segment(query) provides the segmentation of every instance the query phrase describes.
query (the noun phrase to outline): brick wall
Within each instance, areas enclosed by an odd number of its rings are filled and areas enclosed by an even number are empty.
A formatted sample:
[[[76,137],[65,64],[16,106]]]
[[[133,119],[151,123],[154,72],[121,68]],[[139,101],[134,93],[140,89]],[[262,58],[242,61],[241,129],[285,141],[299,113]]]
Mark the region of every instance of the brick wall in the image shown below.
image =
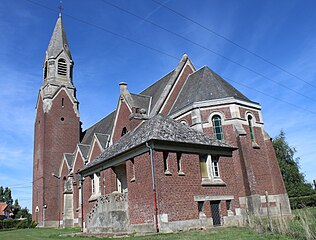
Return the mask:
[[[42,101],[40,96],[35,125],[34,166],[34,178],[37,179],[43,176],[43,181],[42,185],[37,184],[38,181],[34,181],[34,188],[38,189],[38,199],[35,192],[34,194],[38,200],[37,202],[33,202],[33,206],[39,205],[40,209],[40,213],[42,213],[42,206],[46,204],[45,217],[45,221],[57,221],[58,217],[57,208],[58,203],[57,196],[57,182],[51,173],[58,174],[64,152],[73,152],[74,149],[79,140],[80,130],[79,118],[74,111],[73,104],[64,90],[61,90],[52,101],[52,106],[48,113],[43,113]],[[39,218],[37,219],[40,221],[43,219]],[[39,163],[39,167],[35,166]],[[64,104],[62,105],[62,98]],[[38,214],[39,217],[42,214]]]
[[[189,74],[193,73],[193,72],[192,68],[188,65],[186,65],[182,73],[178,78],[178,79],[173,87],[172,91],[169,95],[163,107],[160,111],[163,115],[167,115],[175,102],[179,93],[183,86]]]

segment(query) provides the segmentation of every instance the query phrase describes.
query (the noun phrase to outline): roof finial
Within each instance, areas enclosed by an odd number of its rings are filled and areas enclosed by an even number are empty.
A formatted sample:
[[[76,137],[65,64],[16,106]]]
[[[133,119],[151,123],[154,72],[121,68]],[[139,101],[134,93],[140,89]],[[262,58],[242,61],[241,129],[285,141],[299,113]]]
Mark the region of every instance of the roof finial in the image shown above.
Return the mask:
[[[60,0],[60,3],[58,9],[59,7],[59,16],[63,15],[62,14],[63,8],[62,4],[62,0]]]

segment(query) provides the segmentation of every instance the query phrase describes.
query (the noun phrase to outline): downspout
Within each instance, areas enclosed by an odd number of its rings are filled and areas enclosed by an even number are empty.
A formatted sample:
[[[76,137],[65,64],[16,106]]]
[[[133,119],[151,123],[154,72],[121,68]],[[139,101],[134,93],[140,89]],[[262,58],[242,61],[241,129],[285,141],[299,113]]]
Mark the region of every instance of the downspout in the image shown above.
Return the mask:
[[[81,232],[85,231],[84,230],[83,224],[84,220],[84,216],[83,205],[83,185],[84,177],[83,179],[82,175],[78,174],[80,175],[80,183],[81,199]]]
[[[155,220],[155,224],[157,234],[159,231],[158,220],[158,216],[157,199],[155,183],[154,169],[153,156],[153,150],[151,146],[146,141],[146,147],[149,148],[150,154],[151,169],[152,179],[152,186],[154,198],[154,204]]]

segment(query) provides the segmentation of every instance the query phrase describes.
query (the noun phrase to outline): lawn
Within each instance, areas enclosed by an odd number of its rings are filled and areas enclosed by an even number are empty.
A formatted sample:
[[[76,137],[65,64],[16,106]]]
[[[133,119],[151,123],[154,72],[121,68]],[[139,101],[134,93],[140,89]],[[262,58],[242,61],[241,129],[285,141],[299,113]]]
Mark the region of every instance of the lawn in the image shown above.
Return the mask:
[[[232,239],[237,240],[248,239],[265,240],[272,239],[272,240],[276,239],[280,240],[291,239],[283,236],[278,236],[270,234],[258,234],[252,230],[247,228],[227,227],[220,227],[207,230],[194,231],[174,233],[168,234],[150,235],[144,236],[133,236],[129,238],[114,238],[115,240],[138,239],[142,240],[149,239],[173,239],[195,240],[202,239],[210,239],[223,240]],[[80,236],[75,236],[75,237],[64,235],[74,233],[80,231],[77,229],[49,229],[37,228],[35,229],[23,229],[10,231],[6,231],[0,232],[0,239],[10,239],[19,240],[36,239],[40,240],[49,239],[57,239],[74,240],[78,239],[101,240],[100,235],[98,238],[94,237],[90,237],[88,238]],[[101,238],[104,239],[110,239],[108,238]]]

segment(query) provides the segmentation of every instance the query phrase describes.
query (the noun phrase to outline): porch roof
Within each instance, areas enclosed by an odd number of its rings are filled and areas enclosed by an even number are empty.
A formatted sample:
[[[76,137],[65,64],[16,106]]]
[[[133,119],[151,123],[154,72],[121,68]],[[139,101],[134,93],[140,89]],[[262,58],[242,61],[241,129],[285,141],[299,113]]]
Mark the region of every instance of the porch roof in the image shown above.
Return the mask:
[[[90,174],[94,171],[107,168],[141,154],[149,151],[148,146],[156,150],[162,150],[175,151],[200,154],[203,153],[211,153],[224,156],[232,156],[232,151],[236,149],[236,148],[229,145],[216,139],[213,139],[206,135],[172,119],[159,114],[139,126],[139,127],[123,136],[121,139],[111,146],[106,149],[97,157],[82,168],[79,173],[85,176]]]

